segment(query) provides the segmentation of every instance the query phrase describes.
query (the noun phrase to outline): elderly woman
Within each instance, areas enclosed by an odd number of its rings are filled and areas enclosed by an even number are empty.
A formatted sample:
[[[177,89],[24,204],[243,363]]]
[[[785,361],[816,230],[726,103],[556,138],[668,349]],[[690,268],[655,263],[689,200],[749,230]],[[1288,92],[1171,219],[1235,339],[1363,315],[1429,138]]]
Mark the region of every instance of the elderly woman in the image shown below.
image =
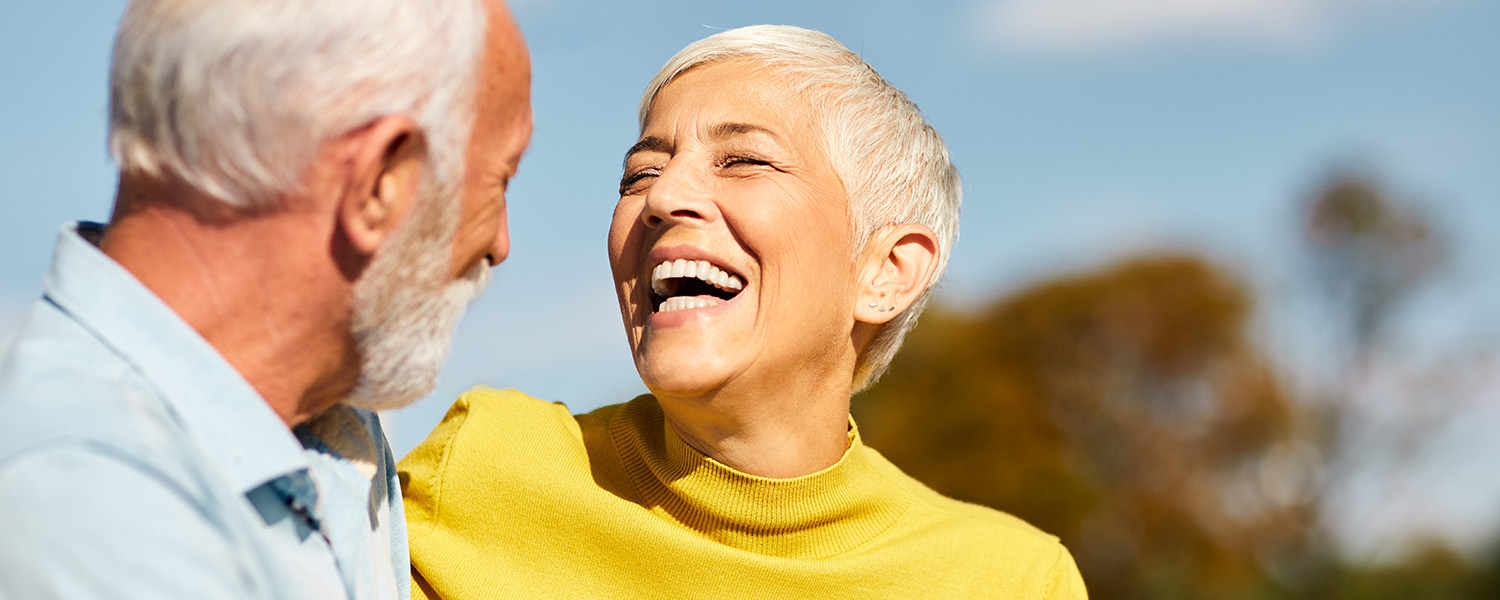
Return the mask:
[[[862,442],[849,414],[850,394],[869,385],[887,366],[943,269],[957,225],[961,187],[943,142],[911,101],[850,51],[825,34],[792,27],[757,26],[719,33],[683,49],[649,83],[641,104],[641,136],[629,150],[607,245],[622,315],[639,374],[652,393],[580,416],[513,391],[478,388],[460,398],[435,432],[402,463],[416,598],[1083,598],[1085,593],[1073,560],[1057,540],[1004,513],[946,498],[914,481]]]

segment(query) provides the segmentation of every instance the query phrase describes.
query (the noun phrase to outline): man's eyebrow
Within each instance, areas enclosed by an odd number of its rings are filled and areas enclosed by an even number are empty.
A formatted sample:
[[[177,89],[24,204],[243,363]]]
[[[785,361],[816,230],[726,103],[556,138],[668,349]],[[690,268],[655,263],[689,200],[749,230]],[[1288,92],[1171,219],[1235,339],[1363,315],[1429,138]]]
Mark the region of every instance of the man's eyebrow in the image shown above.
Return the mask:
[[[642,139],[633,145],[628,149],[622,162],[622,168],[624,167],[624,163],[628,163],[630,157],[639,152],[650,151],[666,153],[670,153],[671,149],[671,144],[661,138],[649,136]]]

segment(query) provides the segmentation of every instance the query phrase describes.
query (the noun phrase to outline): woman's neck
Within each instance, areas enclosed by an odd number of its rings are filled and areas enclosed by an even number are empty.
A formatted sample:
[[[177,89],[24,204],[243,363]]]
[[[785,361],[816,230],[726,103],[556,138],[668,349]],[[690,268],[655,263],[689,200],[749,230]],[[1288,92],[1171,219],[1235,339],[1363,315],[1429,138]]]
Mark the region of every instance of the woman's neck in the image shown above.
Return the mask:
[[[847,384],[842,389],[820,390],[816,394],[794,393],[735,394],[723,391],[704,397],[679,398],[656,394],[666,421],[679,438],[706,456],[743,473],[770,478],[793,478],[817,472],[838,462],[848,448],[849,389]]]

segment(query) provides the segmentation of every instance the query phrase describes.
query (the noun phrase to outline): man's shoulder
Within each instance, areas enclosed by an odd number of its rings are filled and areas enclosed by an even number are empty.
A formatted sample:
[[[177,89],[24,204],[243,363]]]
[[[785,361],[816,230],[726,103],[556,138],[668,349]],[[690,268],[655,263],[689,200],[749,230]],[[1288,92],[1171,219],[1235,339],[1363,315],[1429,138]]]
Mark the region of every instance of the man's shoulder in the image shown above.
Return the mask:
[[[7,557],[0,569],[0,597],[53,597],[64,583],[79,595],[134,595],[146,590],[154,597],[248,597],[247,557],[225,536],[222,515],[210,507],[223,502],[196,463],[195,453],[157,393],[132,365],[78,327],[40,305],[18,334],[0,348],[0,529],[7,531],[0,552]]]
[[[15,337],[0,347],[0,465],[30,452],[57,452],[67,448],[116,454],[132,462],[158,463],[165,456],[182,452],[177,446],[180,436],[156,390],[127,362],[76,324],[57,317],[56,310],[41,302]]]

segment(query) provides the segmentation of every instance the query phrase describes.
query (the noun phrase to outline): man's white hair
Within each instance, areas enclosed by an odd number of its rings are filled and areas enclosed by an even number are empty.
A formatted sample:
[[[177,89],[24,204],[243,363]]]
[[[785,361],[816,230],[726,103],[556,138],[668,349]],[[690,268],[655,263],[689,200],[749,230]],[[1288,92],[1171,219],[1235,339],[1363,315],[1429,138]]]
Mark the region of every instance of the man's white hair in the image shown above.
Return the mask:
[[[131,0],[123,16],[113,54],[109,149],[122,171],[174,176],[230,206],[251,209],[273,208],[276,197],[296,190],[301,176],[324,143],[388,115],[406,115],[422,129],[434,178],[459,178],[474,112],[475,80],[482,56],[488,20],[483,0]]]
[[[858,56],[826,33],[791,26],[757,25],[721,32],[687,46],[664,65],[645,89],[639,108],[640,125],[643,130],[653,100],[665,85],[690,68],[730,60],[744,60],[769,67],[811,103],[825,139],[825,150],[847,193],[856,257],[876,231],[891,224],[916,223],[929,227],[936,234],[939,247],[936,270],[918,299],[900,315],[882,327],[859,357],[853,378],[853,390],[859,391],[874,383],[886,369],[931,296],[932,290],[943,274],[958,227],[962,191],[959,175],[938,132],[926,121],[917,105]]]

